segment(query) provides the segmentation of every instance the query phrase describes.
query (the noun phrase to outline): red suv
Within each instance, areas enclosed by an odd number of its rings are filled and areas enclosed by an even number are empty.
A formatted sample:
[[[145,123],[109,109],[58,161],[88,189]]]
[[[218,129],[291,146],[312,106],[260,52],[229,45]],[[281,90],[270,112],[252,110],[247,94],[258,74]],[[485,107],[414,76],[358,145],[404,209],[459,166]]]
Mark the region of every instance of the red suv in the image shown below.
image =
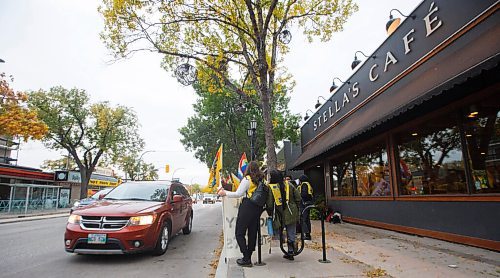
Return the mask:
[[[162,181],[153,181],[151,182],[128,182],[120,185],[113,190],[100,201],[80,209],[76,209],[69,217],[65,234],[65,248],[67,252],[85,254],[119,254],[151,251],[156,255],[163,255],[167,250],[170,238],[181,230],[185,234],[191,233],[193,213],[191,197],[182,184]]]

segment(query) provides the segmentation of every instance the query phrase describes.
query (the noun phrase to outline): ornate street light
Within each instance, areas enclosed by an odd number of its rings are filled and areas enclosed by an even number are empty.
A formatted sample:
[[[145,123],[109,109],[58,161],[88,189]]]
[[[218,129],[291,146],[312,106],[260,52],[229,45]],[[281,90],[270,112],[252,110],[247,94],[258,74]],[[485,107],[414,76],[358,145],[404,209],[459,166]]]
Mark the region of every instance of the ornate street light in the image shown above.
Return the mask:
[[[250,151],[252,161],[255,160],[254,145],[255,138],[257,125],[257,122],[254,117],[250,122],[250,128],[247,129],[247,134],[250,139],[251,153]]]

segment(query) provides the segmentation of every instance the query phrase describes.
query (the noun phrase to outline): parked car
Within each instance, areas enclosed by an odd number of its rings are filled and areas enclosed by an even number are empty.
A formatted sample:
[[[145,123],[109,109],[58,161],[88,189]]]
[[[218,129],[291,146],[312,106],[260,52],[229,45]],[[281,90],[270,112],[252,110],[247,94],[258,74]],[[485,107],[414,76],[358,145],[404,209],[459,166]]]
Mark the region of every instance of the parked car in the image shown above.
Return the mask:
[[[187,191],[181,183],[150,181],[148,182],[129,182],[122,184],[109,193],[103,200],[74,211],[69,217],[64,238],[65,242],[65,250],[72,253],[89,254],[119,254],[151,251],[154,255],[161,255],[166,252],[171,237],[182,230],[183,234],[191,233],[193,215],[192,200]]]
[[[75,210],[91,204],[105,197],[107,193],[108,193],[114,188],[108,188],[99,191],[92,195],[91,197],[79,200],[74,203],[72,208],[70,209],[70,213],[71,213]]]
[[[205,194],[203,198],[203,204],[209,204],[207,203],[214,204],[215,202],[215,200],[216,198],[214,194]]]

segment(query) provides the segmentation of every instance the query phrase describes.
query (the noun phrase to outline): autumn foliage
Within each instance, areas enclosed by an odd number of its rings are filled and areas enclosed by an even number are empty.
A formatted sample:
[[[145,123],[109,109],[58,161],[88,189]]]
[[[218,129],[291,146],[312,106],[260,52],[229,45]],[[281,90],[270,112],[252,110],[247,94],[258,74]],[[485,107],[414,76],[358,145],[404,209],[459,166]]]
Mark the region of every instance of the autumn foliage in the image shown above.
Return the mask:
[[[47,133],[48,129],[47,125],[38,118],[36,112],[28,108],[26,104],[27,96],[24,92],[16,92],[10,87],[9,80],[12,82],[13,80],[12,76],[7,77],[5,73],[0,73],[0,135],[15,136],[23,137],[24,140],[33,139],[41,139]]]

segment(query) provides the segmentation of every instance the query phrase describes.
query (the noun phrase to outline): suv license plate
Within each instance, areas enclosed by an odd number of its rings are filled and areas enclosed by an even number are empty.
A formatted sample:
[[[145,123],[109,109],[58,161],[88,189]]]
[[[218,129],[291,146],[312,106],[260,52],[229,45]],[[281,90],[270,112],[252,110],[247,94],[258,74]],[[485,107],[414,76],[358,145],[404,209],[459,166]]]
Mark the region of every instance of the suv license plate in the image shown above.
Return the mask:
[[[106,234],[88,234],[88,244],[105,244],[106,242]]]

